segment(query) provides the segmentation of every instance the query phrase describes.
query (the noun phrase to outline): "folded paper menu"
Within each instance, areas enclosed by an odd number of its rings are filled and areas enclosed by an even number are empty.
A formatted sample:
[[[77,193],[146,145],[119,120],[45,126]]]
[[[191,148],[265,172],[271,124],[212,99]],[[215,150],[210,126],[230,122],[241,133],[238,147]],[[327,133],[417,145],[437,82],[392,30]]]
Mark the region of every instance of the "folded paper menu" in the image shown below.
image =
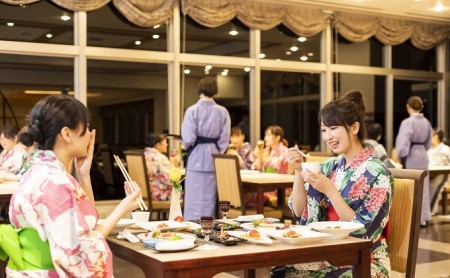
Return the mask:
[[[183,250],[190,249],[194,247],[194,240],[188,239],[182,239],[184,240],[169,241],[165,241],[156,243],[155,248],[156,250],[161,251],[168,251]]]
[[[247,215],[239,216],[236,220],[239,222],[250,222],[254,220],[257,220],[264,219],[264,215],[260,214],[255,214],[257,215]]]

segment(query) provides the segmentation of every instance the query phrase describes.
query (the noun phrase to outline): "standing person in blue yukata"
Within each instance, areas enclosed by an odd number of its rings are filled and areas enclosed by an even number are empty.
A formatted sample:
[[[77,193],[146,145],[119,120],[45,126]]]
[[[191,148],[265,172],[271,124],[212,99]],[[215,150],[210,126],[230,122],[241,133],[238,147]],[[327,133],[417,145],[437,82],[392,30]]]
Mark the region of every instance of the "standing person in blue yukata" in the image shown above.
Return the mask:
[[[186,169],[184,211],[185,219],[199,219],[203,216],[215,216],[216,212],[217,194],[217,190],[213,159],[212,154],[216,153],[223,152],[227,149],[230,138],[230,134],[231,122],[229,114],[225,107],[219,105],[214,101],[213,96],[217,94],[218,88],[216,79],[212,77],[205,77],[199,81],[198,86],[199,100],[187,109],[182,124],[181,132],[182,138],[182,142],[188,153],[188,157]]]
[[[402,121],[399,130],[396,140],[395,145],[398,160],[402,163],[404,169],[415,169],[428,170],[428,160],[427,151],[430,147],[433,133],[432,127],[430,123],[421,112],[423,108],[423,102],[421,98],[417,96],[413,96],[408,99],[406,106],[408,113],[410,116]],[[429,177],[427,176],[424,183],[421,216],[421,227],[427,226],[427,221],[431,221],[431,215],[429,191]]]

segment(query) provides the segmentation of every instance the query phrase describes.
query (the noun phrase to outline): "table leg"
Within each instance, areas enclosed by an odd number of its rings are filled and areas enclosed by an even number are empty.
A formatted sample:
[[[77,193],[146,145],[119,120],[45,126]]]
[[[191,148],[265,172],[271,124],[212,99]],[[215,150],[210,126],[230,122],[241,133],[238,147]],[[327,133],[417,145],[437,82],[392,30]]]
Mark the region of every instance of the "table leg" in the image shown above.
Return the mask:
[[[371,249],[363,249],[359,251],[360,260],[360,264],[356,265],[354,269],[354,273],[355,277],[365,278],[366,277],[370,277],[371,263]]]
[[[443,215],[446,215],[447,213],[447,203],[448,193],[445,188],[444,191],[442,193],[442,211]]]
[[[264,212],[264,192],[260,186],[257,190],[257,195],[256,210],[258,214],[263,214]]]
[[[256,276],[256,270],[254,269],[247,269],[245,270],[244,271],[244,278],[255,278]]]

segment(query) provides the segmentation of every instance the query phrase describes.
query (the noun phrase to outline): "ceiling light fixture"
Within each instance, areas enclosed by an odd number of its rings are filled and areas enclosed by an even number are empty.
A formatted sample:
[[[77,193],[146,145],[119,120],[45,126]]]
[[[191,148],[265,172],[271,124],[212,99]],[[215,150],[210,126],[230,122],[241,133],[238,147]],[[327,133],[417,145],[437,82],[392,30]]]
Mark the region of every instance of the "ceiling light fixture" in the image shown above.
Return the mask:
[[[141,45],[141,41],[137,40],[133,43],[136,45]]]
[[[245,67],[244,70],[246,72],[250,72],[251,68],[249,67]]]
[[[160,35],[156,34],[155,33],[152,37],[154,38],[152,39],[159,39],[160,37]]]
[[[230,30],[232,31],[229,31],[229,33],[231,36],[235,36],[238,35],[238,31],[234,30]]]
[[[285,55],[289,56],[293,53],[291,51],[287,51],[286,50]]]
[[[186,74],[190,74],[191,71],[189,69],[185,69],[184,72]]]
[[[298,51],[299,48],[298,47],[294,45],[295,46],[290,47],[290,49],[293,53],[294,52]]]
[[[49,33],[45,35],[47,36],[46,37],[50,39],[51,38],[54,36],[50,33]]]
[[[310,52],[306,55],[310,57],[314,56],[314,53],[313,52]]]
[[[6,25],[10,27],[13,27],[14,25],[14,23],[12,22],[7,22]]]
[[[308,59],[309,58],[305,55],[302,55],[300,58],[301,61],[307,61]]]
[[[158,29],[160,27],[159,23],[158,25],[154,25],[153,27],[154,29]]]
[[[68,21],[72,18],[71,17],[67,15],[63,15],[59,18],[62,18],[60,19],[64,21]]]
[[[307,40],[306,37],[299,37],[298,40],[300,42],[305,42]]]
[[[210,65],[206,65],[205,68],[207,70],[211,70],[213,67]]]
[[[442,4],[441,2],[438,2],[434,8],[432,9],[438,12],[441,12],[445,10],[445,8]]]
[[[267,56],[263,53],[261,53],[257,56],[260,56],[258,57],[262,59],[266,57]]]
[[[228,75],[228,71],[225,71],[225,70],[221,72],[222,77],[223,76],[227,76]]]

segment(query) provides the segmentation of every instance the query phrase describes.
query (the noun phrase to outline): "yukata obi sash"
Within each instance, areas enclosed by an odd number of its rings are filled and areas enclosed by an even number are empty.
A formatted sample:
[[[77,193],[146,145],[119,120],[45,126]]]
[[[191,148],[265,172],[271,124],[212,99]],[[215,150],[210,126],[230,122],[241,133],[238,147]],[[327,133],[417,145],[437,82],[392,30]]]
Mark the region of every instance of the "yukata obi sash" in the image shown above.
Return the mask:
[[[9,257],[8,266],[10,269],[18,271],[29,270],[53,270],[55,269],[52,262],[49,245],[48,241],[42,241],[39,236],[36,230],[32,228],[16,229],[10,224],[2,224],[0,227],[0,259],[5,260]]]
[[[327,214],[329,222],[330,221],[340,221],[340,219],[336,211],[333,206],[328,206]],[[385,238],[387,240],[389,239],[390,235],[390,221],[389,219],[383,231],[378,240],[379,241],[380,241]]]

